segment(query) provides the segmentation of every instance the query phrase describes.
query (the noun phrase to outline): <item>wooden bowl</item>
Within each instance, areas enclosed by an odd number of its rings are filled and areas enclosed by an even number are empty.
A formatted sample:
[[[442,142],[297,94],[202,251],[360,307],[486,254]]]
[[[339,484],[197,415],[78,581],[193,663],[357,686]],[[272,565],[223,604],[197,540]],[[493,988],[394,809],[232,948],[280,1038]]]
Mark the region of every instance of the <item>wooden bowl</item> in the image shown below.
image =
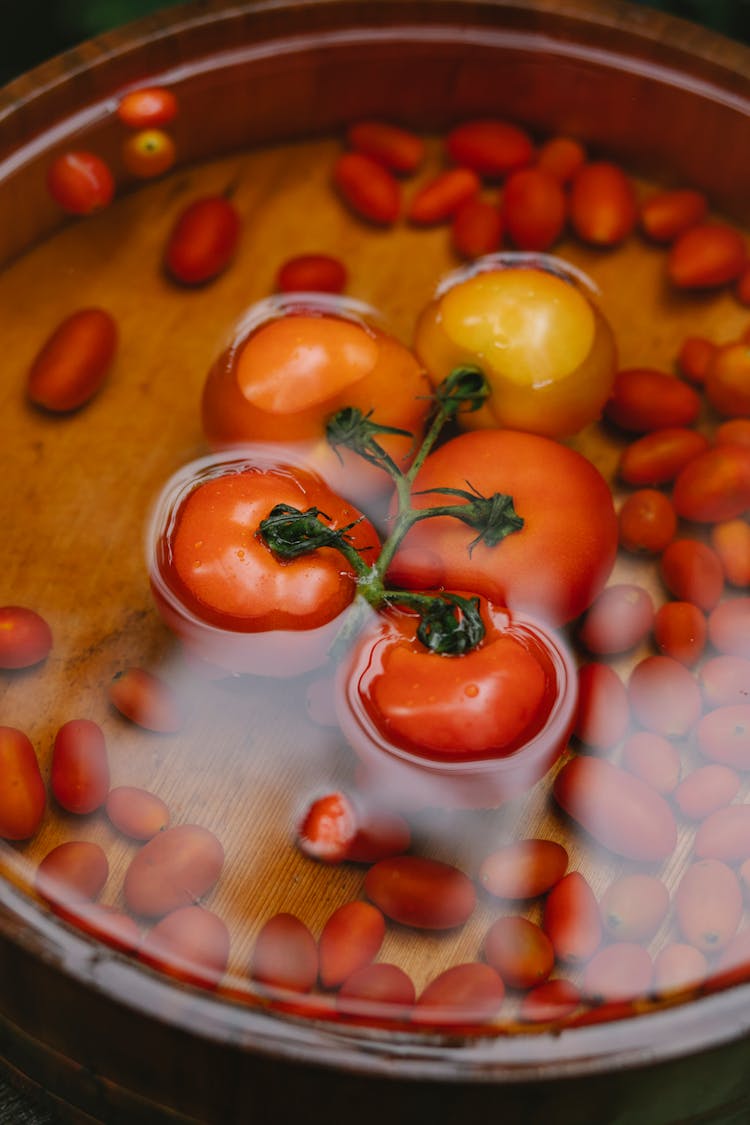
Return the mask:
[[[4,602],[33,605],[52,625],[56,646],[43,667],[0,677],[4,723],[28,731],[47,775],[55,731],[70,717],[100,721],[108,739],[114,784],[144,785],[167,800],[175,822],[196,822],[216,831],[227,849],[227,873],[209,903],[235,926],[231,983],[242,978],[262,918],[297,905],[316,934],[333,908],[361,893],[361,869],[322,869],[295,850],[290,830],[311,790],[349,782],[351,765],[331,731],[311,732],[304,705],[285,684],[196,681],[185,671],[151,603],[141,541],[148,510],[164,480],[179,466],[205,453],[197,408],[205,375],[248,305],[272,292],[277,268],[291,254],[328,249],[350,265],[352,295],[375,306],[404,342],[439,278],[456,265],[445,228],[377,230],[352,218],[329,189],[329,174],[346,123],[367,117],[391,118],[428,135],[428,173],[439,164],[439,136],[454,122],[479,116],[507,117],[541,137],[561,131],[579,137],[594,153],[623,162],[641,185],[692,186],[708,193],[714,211],[741,225],[749,222],[750,51],[688,24],[617,0],[507,0],[242,2],[197,0],[81,46],[0,91],[0,303],[4,321],[2,393]],[[38,835],[25,846],[4,846],[0,887],[0,1049],[16,1075],[36,1085],[65,1116],[82,1121],[319,1122],[466,1118],[491,1112],[511,1121],[654,1123],[726,1119],[750,1106],[748,985],[697,997],[629,1019],[538,1033],[443,1035],[331,1022],[324,1010],[270,1011],[229,988],[224,996],[180,985],[82,934],[51,914],[30,890],[30,870],[56,843],[79,835],[103,844],[111,861],[112,902],[135,846],[124,842],[100,813],[79,821],[50,805]],[[618,338],[621,365],[670,368],[683,337],[695,331],[721,341],[743,331],[747,315],[729,292],[698,298],[671,292],[664,282],[662,251],[635,237],[611,255],[566,239],[558,251],[592,276]],[[25,373],[42,340],[68,312],[91,303],[110,307],[122,330],[121,350],[108,385],[83,411],[63,418],[37,412],[23,398]],[[177,212],[196,194],[231,191],[246,225],[234,267],[209,287],[187,292],[170,284],[159,268],[165,239]],[[121,92],[146,82],[170,85],[179,97],[177,168],[152,184],[128,179],[120,157],[124,129],[114,113]],[[441,812],[419,824],[428,854],[470,865],[510,828],[559,836],[569,830],[547,807],[545,784],[510,814]],[[107,683],[129,665],[159,666],[193,693],[188,734],[157,736],[129,726],[107,704]],[[46,191],[45,174],[52,157],[72,146],[92,149],[110,159],[119,185],[115,205],[85,220],[66,220]],[[437,967],[475,958],[494,906],[485,900],[459,937],[389,936],[388,957],[400,958],[421,986]],[[578,444],[611,480],[623,442],[612,435],[584,433]],[[591,878],[598,892],[628,865],[608,858]],[[572,839],[571,860],[585,865],[587,843]],[[693,837],[683,826],[678,855],[684,860]],[[478,816],[476,836],[466,832],[467,815]],[[639,571],[621,559],[622,580]]]

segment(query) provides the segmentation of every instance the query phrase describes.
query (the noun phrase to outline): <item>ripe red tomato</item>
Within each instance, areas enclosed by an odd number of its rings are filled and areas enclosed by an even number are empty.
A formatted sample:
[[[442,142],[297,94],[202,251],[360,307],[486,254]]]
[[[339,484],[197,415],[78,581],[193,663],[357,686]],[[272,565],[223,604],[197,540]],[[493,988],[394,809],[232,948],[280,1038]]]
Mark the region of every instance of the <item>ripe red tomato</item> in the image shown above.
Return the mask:
[[[430,383],[412,353],[391,336],[359,315],[370,310],[356,303],[321,299],[301,305],[293,296],[259,304],[248,311],[233,343],[215,362],[205,384],[202,407],[204,432],[212,446],[221,448],[248,442],[291,446],[335,488],[357,498],[387,491],[391,482],[387,473],[345,448],[335,451],[326,442],[327,420],[345,407],[355,407],[379,424],[409,431],[408,435],[384,434],[379,440],[385,450],[403,467],[413,455],[430,408]]]
[[[115,183],[108,165],[97,155],[84,151],[72,151],[64,154],[55,159],[49,168],[47,176],[47,185],[51,196],[60,207],[71,214],[87,215],[104,208],[112,201],[115,190]]]
[[[480,542],[468,550],[477,533],[453,517],[441,516],[418,522],[405,537],[388,575],[393,584],[418,589],[469,589],[493,601],[557,624],[573,619],[591,604],[609,576],[617,551],[618,527],[610,490],[596,468],[582,456],[566,446],[535,435],[512,431],[487,430],[464,434],[449,441],[427,459],[415,482],[412,502],[418,509],[446,501],[437,491],[425,496],[423,490],[453,488],[466,489],[467,475],[473,489],[489,497],[498,492],[512,496],[516,513],[524,520],[523,527],[492,547]]]
[[[185,285],[202,285],[214,279],[226,269],[234,256],[241,233],[241,218],[236,208],[230,200],[220,195],[208,195],[196,199],[181,211],[170,233],[164,255],[164,265],[169,276],[178,283]]]
[[[461,270],[449,286],[444,286],[420,314],[416,327],[415,349],[436,385],[458,367],[480,368],[492,392],[480,409],[459,415],[459,424],[470,429],[507,427],[553,437],[571,435],[599,417],[613,385],[616,364],[614,339],[608,323],[573,276],[527,265],[506,265],[501,258],[498,267],[482,265]]]
[[[559,638],[482,600],[481,609],[486,635],[475,649],[453,657],[429,651],[416,635],[419,617],[399,607],[375,616],[366,624],[349,656],[342,662],[337,683],[337,712],[343,732],[365,765],[364,784],[383,791],[391,802],[406,806],[435,805],[478,807],[497,805],[532,786],[550,767],[562,751],[572,726],[575,707],[575,672],[570,657]]]
[[[140,88],[129,91],[122,96],[117,108],[117,116],[125,126],[132,129],[156,128],[169,124],[176,117],[178,110],[178,101],[173,92],[163,87],[154,86]]]
[[[353,571],[336,549],[327,546],[295,558],[280,560],[257,532],[260,524],[278,503],[327,513],[326,525],[337,529],[356,523],[349,533],[350,541],[369,563],[377,557],[379,542],[373,527],[358,511],[327,488],[317,476],[249,451],[242,459],[206,459],[190,464],[167,483],[154,514],[149,535],[152,590],[163,619],[191,649],[211,664],[236,671],[275,675],[295,675],[322,664],[356,590]]]

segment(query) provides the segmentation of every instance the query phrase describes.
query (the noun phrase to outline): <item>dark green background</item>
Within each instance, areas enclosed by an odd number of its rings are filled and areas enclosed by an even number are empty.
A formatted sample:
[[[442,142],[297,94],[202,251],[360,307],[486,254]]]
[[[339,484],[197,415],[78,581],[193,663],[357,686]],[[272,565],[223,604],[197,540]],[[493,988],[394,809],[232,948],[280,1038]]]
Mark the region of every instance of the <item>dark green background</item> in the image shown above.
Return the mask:
[[[92,36],[154,11],[175,6],[162,0],[0,0],[0,83],[4,83],[64,49]],[[737,39],[750,43],[750,0],[639,0],[649,6],[687,18]]]

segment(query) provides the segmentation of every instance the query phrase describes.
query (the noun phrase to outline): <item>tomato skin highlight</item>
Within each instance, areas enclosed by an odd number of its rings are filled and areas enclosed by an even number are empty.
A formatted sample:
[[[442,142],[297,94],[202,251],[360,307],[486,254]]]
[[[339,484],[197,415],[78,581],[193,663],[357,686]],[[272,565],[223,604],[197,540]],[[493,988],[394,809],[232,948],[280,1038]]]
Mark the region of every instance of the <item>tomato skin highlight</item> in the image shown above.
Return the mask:
[[[218,879],[224,863],[224,849],[214,834],[201,826],[184,824],[167,829],[157,834],[138,851],[126,870],[123,887],[125,902],[132,913],[150,918],[157,918],[181,907],[192,905],[212,888]]]
[[[85,151],[71,151],[57,157],[49,167],[47,175],[47,187],[54,201],[66,212],[80,216],[89,215],[108,206],[114,197],[115,185],[112,173],[105,161],[95,154]]]
[[[496,898],[514,900],[522,900],[536,897],[549,891],[565,874],[568,864],[568,855],[566,849],[556,841],[540,839],[529,839],[512,842],[489,854],[482,862],[479,869],[478,880],[485,890]]]
[[[471,485],[487,497],[498,491],[512,495],[516,511],[525,521],[521,530],[506,537],[496,548],[477,543],[469,558],[468,547],[476,533],[450,517],[438,517],[420,522],[406,535],[389,572],[389,580],[411,589],[469,589],[517,612],[529,613],[554,625],[569,621],[584,611],[603,588],[617,554],[618,527],[610,490],[596,469],[575,451],[537,435],[507,431],[473,431],[452,439],[427,458],[415,481],[412,502],[418,509],[435,503],[434,496],[418,495],[425,488],[466,488],[466,465],[472,465]],[[574,548],[570,540],[570,527],[576,527]]]
[[[570,871],[551,890],[544,905],[543,928],[552,943],[556,957],[563,962],[583,963],[589,960],[600,946],[603,934],[599,907],[591,886],[580,872]]]
[[[598,842],[616,854],[635,861],[656,862],[666,859],[674,850],[677,840],[677,828],[673,813],[663,797],[639,778],[602,759],[580,756],[569,760],[556,777],[553,792],[558,804]]]
[[[164,265],[168,275],[177,283],[189,286],[199,286],[213,280],[227,269],[235,254],[241,233],[241,218],[235,206],[223,196],[210,195],[195,199],[180,212],[168,237],[164,258]]]
[[[117,107],[117,116],[126,127],[132,129],[158,128],[170,124],[178,114],[178,101],[174,93],[165,87],[152,86],[139,88],[126,92],[121,98]]]
[[[68,720],[57,732],[53,750],[50,779],[51,789],[59,805],[68,812],[83,815],[93,812],[104,804],[109,790],[110,774],[104,735],[99,725],[89,719]]]
[[[26,387],[29,400],[37,406],[56,413],[65,413],[79,409],[89,401],[101,387],[113,362],[118,342],[118,329],[110,312],[97,308],[86,308],[77,311],[65,318],[51,334],[35,357],[28,372]]]
[[[0,607],[0,670],[15,670],[29,668],[42,662],[49,655],[53,641],[52,631],[42,616],[32,609],[22,606],[9,605]]]
[[[429,930],[453,929],[464,924],[472,913],[476,903],[476,891],[469,877],[453,866],[420,856],[406,855],[382,860],[372,866],[365,877],[364,889],[367,895],[386,916],[402,925]]]
[[[34,835],[42,820],[46,803],[46,790],[37,759],[32,743],[22,731],[8,726],[0,726],[0,838],[13,841],[25,840]]]

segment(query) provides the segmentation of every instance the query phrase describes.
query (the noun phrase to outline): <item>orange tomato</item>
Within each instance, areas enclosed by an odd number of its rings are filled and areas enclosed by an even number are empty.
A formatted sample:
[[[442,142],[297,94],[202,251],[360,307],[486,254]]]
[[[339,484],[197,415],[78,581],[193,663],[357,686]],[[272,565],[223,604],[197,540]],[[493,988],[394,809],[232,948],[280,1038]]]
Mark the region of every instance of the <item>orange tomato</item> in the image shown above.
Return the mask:
[[[125,166],[131,174],[140,179],[154,178],[169,170],[174,165],[176,158],[176,146],[172,137],[161,129],[149,128],[140,131],[127,139],[123,145],[122,153]]]

